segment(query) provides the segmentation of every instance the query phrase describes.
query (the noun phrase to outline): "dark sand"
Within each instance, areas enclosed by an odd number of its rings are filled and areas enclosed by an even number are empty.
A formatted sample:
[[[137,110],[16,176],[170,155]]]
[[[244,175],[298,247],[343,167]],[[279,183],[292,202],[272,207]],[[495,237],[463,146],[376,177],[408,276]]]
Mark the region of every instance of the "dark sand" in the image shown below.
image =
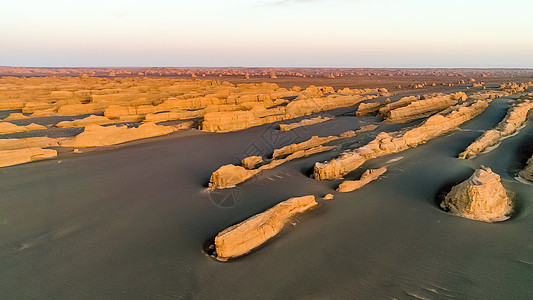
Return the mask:
[[[267,171],[233,189],[209,193],[204,190],[211,173],[223,164],[237,163],[242,157],[258,153],[269,155],[273,148],[304,140],[314,135],[332,135],[381,121],[378,117],[353,117],[354,107],[327,112],[338,116],[333,120],[287,132],[279,132],[276,125],[266,125],[232,133],[216,134],[190,130],[77,155],[0,169],[0,299],[181,299],[274,298],[395,299],[528,299],[533,293],[532,185],[521,183],[514,178],[533,151],[533,125],[531,121],[518,135],[505,140],[493,151],[470,160],[456,159],[457,155],[484,130],[491,128],[503,118],[509,105],[507,99],[497,99],[484,113],[452,133],[414,149],[372,160],[345,178],[357,177],[366,168],[383,166],[392,159],[404,158],[388,164],[389,171],[380,179],[355,192],[336,195],[334,200],[321,202],[319,207],[300,217],[280,235],[252,254],[227,263],[216,262],[202,252],[203,245],[219,231],[293,196],[312,194],[320,197],[333,191],[340,181],[317,181],[308,177],[314,163],[337,157],[341,149],[293,161]],[[489,224],[449,215],[438,208],[437,199],[453,185],[467,178],[480,165],[488,166],[501,175],[504,186],[514,193],[518,209],[514,218],[501,223]],[[380,131],[390,131],[406,125],[381,124],[380,128],[345,141],[342,149],[357,147],[369,141]]]

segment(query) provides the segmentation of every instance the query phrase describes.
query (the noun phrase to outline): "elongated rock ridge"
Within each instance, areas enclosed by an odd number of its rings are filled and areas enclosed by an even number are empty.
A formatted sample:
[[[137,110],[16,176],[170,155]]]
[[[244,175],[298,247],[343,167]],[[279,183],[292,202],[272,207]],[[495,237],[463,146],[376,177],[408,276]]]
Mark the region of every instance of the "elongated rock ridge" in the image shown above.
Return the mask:
[[[364,186],[370,182],[375,180],[387,171],[387,168],[383,167],[378,169],[370,169],[365,171],[359,180],[346,180],[340,184],[337,190],[339,192],[350,192],[358,189]]]
[[[456,104],[459,101],[463,101],[467,99],[467,95],[463,92],[459,92],[454,94],[444,95],[439,95],[427,97],[427,99],[413,101],[405,106],[393,109],[385,113],[386,121],[393,123],[398,123],[409,122],[416,119],[424,117],[428,115],[442,110]]]
[[[328,162],[320,163],[316,163],[314,169],[314,178],[320,180],[330,180],[340,178],[344,175],[358,168],[369,159],[376,158],[388,154],[397,153],[424,143],[431,139],[450,131],[467,121],[482,113],[488,106],[490,100],[478,100],[474,102],[467,102],[459,105],[453,106],[437,114],[432,116],[419,126],[404,132],[385,133],[385,132],[380,133],[375,139],[366,145],[349,152],[341,154],[341,156]]]
[[[324,122],[331,120],[333,118],[327,117],[318,116],[318,117],[307,119],[305,119],[299,122],[286,124],[280,124],[280,130],[283,131],[289,131],[293,129],[305,126],[307,126]]]
[[[295,215],[304,212],[317,205],[314,195],[290,198],[261,213],[257,214],[242,222],[232,226],[220,232],[215,238],[215,248],[217,260],[226,260],[230,258],[235,258],[246,254],[258,247],[279,233],[290,219]]]
[[[20,164],[43,159],[55,157],[57,156],[57,151],[50,149],[44,149],[37,147],[33,147],[29,148],[10,150],[0,150],[0,167],[3,167]]]
[[[528,100],[519,101],[510,107],[504,119],[493,129],[487,131],[480,137],[467,147],[465,151],[459,154],[459,158],[464,159],[479,153],[483,151],[487,148],[495,145],[504,138],[511,135],[527,121],[528,114],[531,109],[533,109],[533,100],[528,99]]]
[[[441,204],[441,208],[455,215],[470,219],[487,222],[495,222],[507,219],[512,209],[512,203],[508,196],[506,191],[501,183],[500,176],[487,167],[482,167],[475,171],[471,177],[465,181],[453,187],[450,192],[446,195],[444,200]]]

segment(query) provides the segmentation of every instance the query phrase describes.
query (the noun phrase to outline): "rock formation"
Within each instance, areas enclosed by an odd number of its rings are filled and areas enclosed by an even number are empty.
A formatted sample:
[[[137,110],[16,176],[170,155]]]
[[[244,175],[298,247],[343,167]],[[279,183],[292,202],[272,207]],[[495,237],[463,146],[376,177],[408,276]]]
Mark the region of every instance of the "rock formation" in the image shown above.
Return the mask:
[[[437,114],[432,116],[419,126],[404,132],[387,133],[383,132],[379,134],[376,138],[365,146],[359,148],[347,153],[343,153],[340,157],[325,163],[316,163],[314,170],[314,178],[321,180],[326,180],[337,179],[361,166],[365,162],[370,159],[379,157],[388,154],[400,152],[419,145],[456,128],[463,123],[473,118],[483,112],[488,106],[490,100],[478,100],[474,102],[468,102],[451,107]]]
[[[338,139],[338,137],[334,136],[323,137],[313,136],[309,140],[299,143],[292,144],[278,149],[275,149],[273,153],[273,159],[277,158],[291,154],[296,152],[302,150],[310,149],[317,146],[322,145],[328,142]]]
[[[38,124],[32,123],[26,126],[20,126],[7,122],[1,122],[0,125],[0,134],[7,134],[21,132],[36,130],[41,130],[46,129],[46,127]]]
[[[60,143],[62,147],[93,147],[113,145],[135,140],[151,137],[169,134],[177,130],[177,128],[170,126],[165,126],[157,125],[154,123],[145,123],[136,128],[129,128],[126,126],[112,126],[104,127],[97,125],[90,125],[86,127],[84,131],[72,139]]]
[[[351,181],[352,180],[347,180],[341,183],[336,191],[341,192],[350,192],[358,189],[362,187],[372,181],[376,179],[387,171],[388,170],[384,167],[377,169],[369,169],[365,171],[359,180]]]
[[[528,99],[528,100],[519,101],[510,107],[504,119],[497,125],[495,129],[489,130],[467,147],[467,149],[458,156],[464,159],[481,152],[487,148],[495,145],[504,138],[511,135],[521,126],[527,121],[527,117],[530,110],[533,109],[533,100]]]
[[[83,127],[85,127],[89,125],[104,125],[109,124],[117,122],[112,120],[111,120],[104,116],[100,116],[92,115],[85,118],[72,121],[63,121],[56,124],[55,127],[62,128]]]
[[[519,175],[523,178],[529,181],[533,182],[533,155],[527,162],[526,167],[521,171]]]
[[[467,97],[465,93],[460,92],[455,94],[445,95],[440,95],[421,100],[413,101],[407,105],[393,109],[383,114],[388,122],[393,123],[409,122],[415,119],[421,118],[439,111],[456,104],[458,100],[464,101]]]
[[[319,116],[318,117],[307,119],[305,119],[299,122],[286,124],[280,124],[280,130],[283,131],[288,131],[299,127],[311,125],[321,123],[333,119],[329,117],[325,117]]]
[[[58,139],[46,137],[29,137],[31,138],[13,139],[0,139],[0,150],[12,150],[28,148],[41,148],[54,147],[58,147],[61,141],[66,139]]]
[[[44,149],[36,147],[31,147],[33,148],[28,148],[12,150],[0,150],[0,167],[3,167],[20,164],[43,159],[50,158],[57,156],[57,151],[50,149]]]
[[[249,156],[251,157],[247,157],[242,160],[242,166],[247,169],[250,170],[254,169],[260,164],[263,162],[263,158],[260,156]]]
[[[279,233],[290,219],[295,215],[304,212],[317,205],[314,195],[307,196],[291,198],[278,204],[273,207],[246,220],[230,227],[220,232],[215,238],[215,249],[217,259],[224,260],[241,256],[246,254],[258,247]]]
[[[507,219],[512,209],[512,203],[508,196],[504,187],[502,186],[499,175],[492,172],[490,168],[483,167],[476,170],[470,178],[463,182],[453,187],[450,192],[446,195],[444,200],[441,204],[441,208],[451,213],[462,217],[480,221],[491,222],[501,221]]]
[[[390,99],[386,99],[386,101],[382,102],[361,103],[358,108],[356,112],[356,116],[364,116],[371,115],[378,111],[383,107],[391,103]]]

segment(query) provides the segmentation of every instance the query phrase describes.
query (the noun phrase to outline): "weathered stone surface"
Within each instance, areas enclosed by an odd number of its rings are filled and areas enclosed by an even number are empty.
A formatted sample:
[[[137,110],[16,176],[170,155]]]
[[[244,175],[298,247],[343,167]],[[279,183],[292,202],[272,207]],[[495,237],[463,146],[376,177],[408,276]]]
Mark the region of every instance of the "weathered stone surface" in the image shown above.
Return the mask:
[[[226,260],[230,258],[235,258],[246,254],[258,247],[274,236],[278,234],[288,221],[295,215],[304,212],[317,205],[314,195],[291,198],[278,204],[273,207],[242,222],[232,226],[220,232],[215,238],[215,243],[216,257],[221,260]]]
[[[527,162],[526,167],[521,171],[519,175],[523,178],[529,181],[533,182],[533,155]]]
[[[89,125],[102,125],[109,124],[117,122],[112,120],[104,116],[100,116],[92,115],[85,118],[72,121],[63,121],[56,124],[55,127],[62,128],[83,127],[85,127]]]
[[[372,181],[378,178],[388,170],[384,167],[377,169],[369,169],[365,171],[359,180],[346,180],[340,184],[337,190],[339,192],[350,192],[358,189],[362,187]]]
[[[476,170],[470,178],[463,182],[453,187],[440,206],[451,213],[462,217],[480,221],[491,222],[501,221],[507,219],[512,209],[512,203],[500,181],[500,176],[492,171],[490,168],[483,167]]]
[[[0,167],[3,167],[20,164],[43,159],[50,158],[57,156],[57,151],[50,149],[44,149],[36,147],[31,147],[33,148],[28,148],[12,150],[0,150]]]
[[[477,100],[479,101],[465,103],[451,107],[437,114],[432,116],[419,126],[404,132],[387,133],[383,132],[379,134],[376,138],[365,146],[356,149],[328,162],[315,164],[314,173],[315,178],[321,180],[329,180],[339,178],[361,166],[367,160],[388,154],[400,152],[419,145],[456,128],[461,124],[473,118],[483,112],[488,106],[490,100]]]
[[[64,139],[57,139],[46,137],[29,137],[31,138],[13,139],[0,139],[0,150],[13,150],[27,148],[41,148],[54,147],[58,147],[60,142],[60,141]]]
[[[283,131],[288,131],[299,127],[311,125],[320,123],[325,122],[332,119],[333,118],[328,117],[324,117],[318,116],[318,117],[307,119],[305,119],[299,122],[286,124],[280,124],[280,130]]]
[[[26,126],[20,126],[7,122],[1,122],[0,125],[0,134],[8,134],[12,133],[29,131],[36,130],[41,130],[46,129],[46,127],[38,124],[32,123]]]
[[[314,136],[309,139],[309,140],[299,143],[292,144],[278,149],[275,149],[273,153],[273,158],[276,158],[294,153],[298,151],[303,150],[309,149],[326,143],[335,140],[339,138],[335,136],[322,137]]]
[[[467,147],[465,151],[459,154],[459,157],[464,159],[479,153],[490,147],[495,145],[504,138],[513,134],[521,126],[527,121],[528,114],[531,109],[533,109],[533,100],[527,100],[519,101],[510,107],[504,119],[493,129],[487,131],[480,137]]]
[[[467,97],[465,93],[461,92],[455,94],[445,95],[440,95],[421,100],[414,101],[405,106],[393,109],[384,114],[386,117],[388,122],[394,123],[409,122],[415,119],[417,119],[442,110],[456,104],[458,100],[464,101]]]
[[[249,156],[251,157],[247,157],[242,160],[242,166],[247,169],[250,170],[254,169],[260,164],[263,162],[263,158],[260,156]]]
[[[93,147],[113,145],[123,143],[129,141],[168,134],[177,130],[177,128],[170,126],[163,126],[152,123],[145,123],[136,128],[129,128],[126,126],[112,126],[104,127],[97,125],[90,125],[86,127],[84,131],[72,139],[60,143],[62,147]]]
[[[387,101],[381,102],[361,103],[358,108],[356,112],[356,116],[365,116],[370,115],[378,111],[383,107],[391,103],[390,99],[385,100]]]

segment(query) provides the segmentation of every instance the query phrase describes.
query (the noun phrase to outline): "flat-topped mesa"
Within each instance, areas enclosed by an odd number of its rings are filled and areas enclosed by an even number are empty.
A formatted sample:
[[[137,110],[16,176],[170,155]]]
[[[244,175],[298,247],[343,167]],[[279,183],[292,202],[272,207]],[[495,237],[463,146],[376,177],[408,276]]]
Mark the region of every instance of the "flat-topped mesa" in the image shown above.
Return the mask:
[[[50,149],[44,149],[37,147],[33,147],[29,148],[20,149],[12,150],[0,150],[0,167],[3,167],[15,165],[43,159],[55,157],[57,156],[57,151]]]
[[[320,163],[316,163],[314,169],[314,178],[320,180],[328,180],[337,179],[359,167],[367,161],[367,160],[389,154],[400,152],[419,145],[456,128],[463,123],[482,113],[488,106],[490,100],[478,100],[474,102],[468,102],[448,108],[441,112],[432,116],[419,126],[403,132],[386,133],[382,132],[372,141],[366,145],[349,152],[341,154],[339,157],[328,162]]]
[[[286,124],[280,124],[280,130],[283,131],[289,131],[293,129],[301,127],[320,123],[325,122],[332,119],[333,118],[327,117],[318,116],[318,117],[307,119],[305,119],[299,122]]]
[[[465,159],[481,152],[490,147],[495,145],[504,138],[511,135],[527,121],[527,117],[530,110],[533,109],[533,100],[529,100],[516,101],[509,109],[504,119],[493,129],[485,131],[482,136],[481,136],[468,146],[466,150],[459,154],[459,158]]]
[[[356,116],[364,116],[371,115],[378,111],[383,107],[384,107],[392,102],[388,98],[383,102],[379,102],[361,103],[358,108],[356,112]]]
[[[405,106],[390,110],[386,115],[386,121],[392,123],[398,123],[409,122],[416,119],[421,118],[442,110],[456,104],[459,101],[463,101],[467,99],[467,95],[463,92],[453,93],[455,94],[443,95],[439,95],[424,97],[424,100],[416,100]]]
[[[165,126],[157,125],[154,123],[145,123],[136,128],[129,128],[126,126],[111,126],[105,127],[97,125],[90,125],[86,127],[84,131],[75,137],[73,139],[61,142],[61,147],[93,147],[113,145],[135,140],[164,135],[171,133],[178,130],[179,126]]]
[[[387,168],[383,167],[378,169],[369,169],[365,171],[359,180],[346,180],[340,184],[337,190],[339,192],[350,192],[358,189],[362,187],[372,181],[378,178],[387,171]]]
[[[490,168],[483,167],[476,170],[470,178],[463,182],[453,187],[450,192],[446,195],[444,200],[440,206],[445,210],[455,215],[475,220],[487,222],[495,222],[507,219],[512,210],[512,203],[507,194],[505,189],[501,183],[499,175],[493,172]]]
[[[526,166],[519,174],[519,176],[529,181],[533,182],[533,156],[527,161]]]
[[[306,211],[317,205],[317,203],[314,196],[310,195],[309,196],[295,197],[282,202],[263,212],[253,216],[242,222],[227,228],[219,233],[215,238],[215,244],[216,258],[224,261],[231,258],[235,258],[247,254],[278,234],[289,220],[295,215]]]
[[[38,124],[32,123],[26,126],[20,126],[13,124],[9,122],[0,122],[0,134],[7,134],[21,132],[36,130],[41,130],[46,129],[46,127]]]

